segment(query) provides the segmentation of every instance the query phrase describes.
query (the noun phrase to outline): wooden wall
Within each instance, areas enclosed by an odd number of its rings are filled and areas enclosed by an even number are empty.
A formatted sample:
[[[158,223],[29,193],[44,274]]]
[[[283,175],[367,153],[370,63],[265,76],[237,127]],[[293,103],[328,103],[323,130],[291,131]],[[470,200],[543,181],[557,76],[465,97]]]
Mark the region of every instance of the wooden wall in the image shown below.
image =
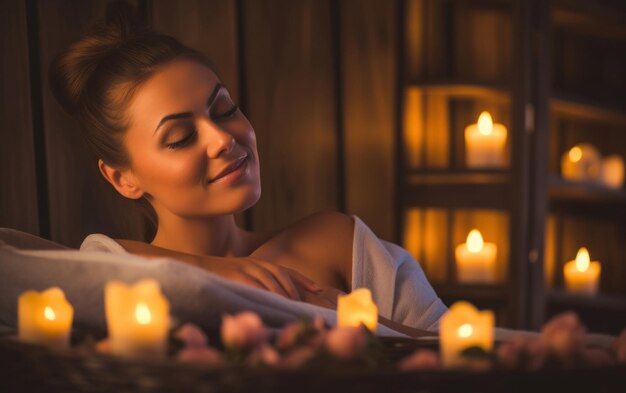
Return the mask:
[[[205,53],[255,128],[261,160],[262,198],[245,217],[245,225],[253,229],[279,228],[315,211],[331,209],[359,215],[382,238],[394,240],[394,199],[397,42],[397,1],[355,0],[187,0],[183,1],[137,0],[136,4],[156,30],[169,34]],[[0,15],[0,47],[2,51],[0,119],[3,126],[0,130],[0,226],[20,229],[74,247],[89,233],[102,232],[114,237],[145,238],[146,226],[133,204],[118,196],[98,173],[95,159],[85,147],[76,123],[62,112],[48,88],[47,69],[54,55],[84,34],[93,23],[103,17],[107,0],[1,0],[3,11]]]

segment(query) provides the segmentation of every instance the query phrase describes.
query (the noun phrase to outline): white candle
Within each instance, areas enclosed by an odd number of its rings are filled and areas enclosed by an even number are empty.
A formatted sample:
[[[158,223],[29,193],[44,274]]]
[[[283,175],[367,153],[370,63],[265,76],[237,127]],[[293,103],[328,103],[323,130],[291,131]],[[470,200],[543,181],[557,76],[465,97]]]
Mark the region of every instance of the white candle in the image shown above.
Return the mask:
[[[465,128],[466,160],[467,167],[472,168],[499,168],[505,165],[504,158],[507,135],[507,130],[504,125],[493,122],[490,114],[486,111],[481,113],[476,124],[471,124]]]
[[[121,282],[115,281],[107,283],[105,290],[105,306],[110,344],[112,353],[119,355],[135,357],[142,356],[163,356],[166,350],[168,329],[170,328],[169,303],[161,293],[159,285],[154,279],[144,279],[133,285],[127,285]]]
[[[581,143],[576,145],[562,155],[561,162],[561,172],[563,178],[572,181],[582,181],[595,182],[600,180],[601,170],[601,155],[593,145],[585,143]]]
[[[457,246],[455,250],[455,254],[457,267],[457,276],[459,281],[463,283],[491,283],[495,282],[496,266],[497,246],[493,243],[484,242],[481,234],[476,228],[468,233],[466,242]]]
[[[601,270],[600,262],[596,261],[591,262],[588,251],[585,247],[581,247],[578,252],[575,260],[567,262],[564,267],[564,277],[567,291],[573,293],[592,295],[597,293],[598,289],[599,278]]]
[[[353,326],[358,327],[364,324],[370,331],[375,332],[377,327],[378,317],[378,310],[377,305],[373,302],[370,290],[367,288],[359,288],[346,295],[339,295],[337,306],[337,322],[339,326]]]
[[[462,352],[466,349],[472,347],[479,347],[488,353],[492,351],[494,336],[494,314],[490,311],[479,311],[471,304],[465,301],[461,301],[453,304],[448,311],[442,317],[440,323],[440,345],[444,367],[456,367],[463,366],[465,363],[462,356]]]
[[[619,189],[623,187],[625,174],[625,167],[624,160],[618,155],[611,155],[604,158],[602,162],[602,180],[603,184],[610,188]]]
[[[35,291],[28,291],[21,294],[18,300],[18,339],[28,342],[35,343],[58,349],[68,347],[73,317],[73,308],[65,298],[63,291],[60,288],[54,287],[40,293]]]

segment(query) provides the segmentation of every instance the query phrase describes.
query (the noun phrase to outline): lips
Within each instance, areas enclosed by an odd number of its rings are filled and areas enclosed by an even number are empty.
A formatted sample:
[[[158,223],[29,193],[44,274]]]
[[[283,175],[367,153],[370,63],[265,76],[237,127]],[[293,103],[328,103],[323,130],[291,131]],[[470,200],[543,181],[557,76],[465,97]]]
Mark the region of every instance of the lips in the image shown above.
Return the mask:
[[[227,165],[214,177],[209,180],[209,184],[215,182],[233,172],[240,168],[245,162],[248,157],[248,155],[247,154],[242,157],[234,161]]]

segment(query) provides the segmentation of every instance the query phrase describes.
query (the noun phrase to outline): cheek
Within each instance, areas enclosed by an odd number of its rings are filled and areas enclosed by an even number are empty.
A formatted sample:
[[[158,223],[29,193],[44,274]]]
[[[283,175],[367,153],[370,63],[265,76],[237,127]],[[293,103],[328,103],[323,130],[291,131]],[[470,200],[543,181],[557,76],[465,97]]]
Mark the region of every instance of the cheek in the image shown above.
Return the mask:
[[[254,152],[256,153],[256,136],[254,130],[252,126],[245,116],[242,116],[241,120],[231,127],[233,134],[240,144],[246,145],[254,148]]]
[[[202,155],[189,150],[185,151],[170,152],[166,151],[160,154],[147,155],[143,161],[138,160],[136,165],[138,174],[142,178],[147,193],[151,189],[158,191],[161,189],[170,190],[191,186],[199,185],[206,176],[206,167]]]

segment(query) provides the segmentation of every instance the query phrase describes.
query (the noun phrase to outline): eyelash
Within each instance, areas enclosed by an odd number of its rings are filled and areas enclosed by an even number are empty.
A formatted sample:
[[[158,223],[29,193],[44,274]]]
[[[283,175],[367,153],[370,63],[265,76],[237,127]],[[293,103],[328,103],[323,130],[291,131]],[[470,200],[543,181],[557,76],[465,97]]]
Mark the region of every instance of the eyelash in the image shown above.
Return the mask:
[[[195,137],[197,133],[197,129],[194,128],[192,132],[187,136],[181,140],[166,145],[168,149],[175,150],[183,147],[187,145]],[[231,117],[238,110],[238,106],[235,105],[225,113],[217,117],[219,119],[223,119]]]
[[[194,139],[197,133],[197,129],[194,128],[192,132],[187,136],[179,141],[168,144],[167,143],[167,148],[170,149],[174,150],[185,146]]]

